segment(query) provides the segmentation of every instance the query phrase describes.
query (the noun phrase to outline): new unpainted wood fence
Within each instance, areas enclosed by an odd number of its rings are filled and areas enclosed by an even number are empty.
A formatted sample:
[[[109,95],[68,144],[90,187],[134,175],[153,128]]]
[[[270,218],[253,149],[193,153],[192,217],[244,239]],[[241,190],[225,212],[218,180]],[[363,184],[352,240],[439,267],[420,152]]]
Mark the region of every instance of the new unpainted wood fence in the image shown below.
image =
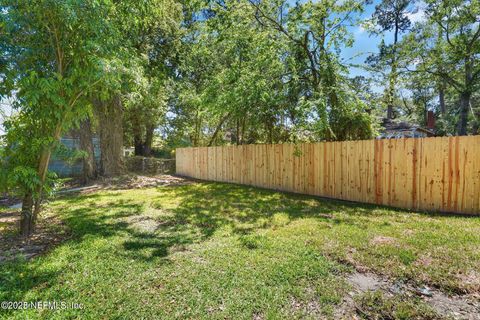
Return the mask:
[[[410,138],[402,139],[372,140],[299,144],[253,145],[210,147],[182,148],[176,150],[176,174],[206,180],[228,182],[325,197],[419,210],[480,214],[480,136],[459,137]]]

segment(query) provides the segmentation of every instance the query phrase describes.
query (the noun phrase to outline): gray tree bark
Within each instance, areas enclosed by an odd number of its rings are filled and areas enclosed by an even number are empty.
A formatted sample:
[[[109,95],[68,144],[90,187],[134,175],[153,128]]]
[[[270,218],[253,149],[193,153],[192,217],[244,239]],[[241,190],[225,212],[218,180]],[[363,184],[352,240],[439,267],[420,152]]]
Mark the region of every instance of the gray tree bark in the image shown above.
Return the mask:
[[[86,152],[86,155],[83,160],[83,170],[82,179],[85,184],[97,177],[97,171],[95,159],[94,154],[93,135],[92,133],[91,122],[89,118],[87,118],[80,123],[80,127],[78,131],[80,143],[80,149]]]
[[[123,108],[119,94],[115,96],[107,101],[94,100],[95,112],[99,122],[99,131],[101,155],[100,175],[107,177],[118,175],[124,173],[123,148]]]
[[[468,92],[462,92],[460,98],[460,118],[458,124],[458,135],[463,136],[463,135],[467,135],[468,117],[470,106],[471,94]]]

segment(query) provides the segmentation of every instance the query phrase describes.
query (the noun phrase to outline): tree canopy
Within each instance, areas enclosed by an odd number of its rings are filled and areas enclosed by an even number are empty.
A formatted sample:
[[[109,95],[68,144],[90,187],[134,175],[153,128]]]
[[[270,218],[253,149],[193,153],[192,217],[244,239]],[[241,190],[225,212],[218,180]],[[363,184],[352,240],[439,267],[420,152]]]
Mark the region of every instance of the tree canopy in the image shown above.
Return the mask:
[[[367,139],[376,137],[384,121],[406,121],[418,126],[426,126],[427,112],[433,112],[437,118],[435,135],[478,134],[480,127],[480,63],[480,1],[346,0],[291,1],[287,0],[157,0],[135,1],[95,0],[0,0],[0,96],[13,101],[14,115],[5,122],[0,159],[2,163],[1,177],[3,189],[18,193],[24,200],[23,216],[30,218],[24,233],[29,234],[43,198],[50,190],[48,163],[62,136],[79,134],[85,155],[85,167],[94,168],[91,136],[99,136],[102,153],[99,174],[112,175],[122,173],[122,148],[132,146],[138,156],[169,155],[170,150],[180,146],[210,146],[214,145]],[[374,39],[382,39],[362,64],[353,65],[344,54],[355,45],[357,28],[364,28]],[[411,18],[420,13],[421,19]]]

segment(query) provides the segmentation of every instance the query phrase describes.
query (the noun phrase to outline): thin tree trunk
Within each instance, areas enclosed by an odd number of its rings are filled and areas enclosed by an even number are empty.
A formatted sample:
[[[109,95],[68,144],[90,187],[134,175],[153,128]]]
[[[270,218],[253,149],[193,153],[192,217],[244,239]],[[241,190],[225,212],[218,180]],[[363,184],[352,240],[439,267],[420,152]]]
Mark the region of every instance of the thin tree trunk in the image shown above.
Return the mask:
[[[395,81],[396,76],[395,78],[396,69],[395,62],[392,62],[392,73],[390,74],[389,85],[387,95],[387,119],[393,119],[394,103],[394,90],[395,90],[394,86],[396,79]]]
[[[440,78],[438,81],[439,99],[439,105],[441,114],[444,116],[446,115],[445,92],[446,88],[446,82],[444,78]],[[439,25],[438,27],[438,45],[440,46],[443,39],[443,30]],[[439,57],[441,59],[441,63],[439,63],[439,68],[443,74],[444,70],[444,65],[442,56],[442,52]]]
[[[20,224],[20,229],[21,235],[25,237],[29,237],[33,233],[35,229],[36,218],[35,213],[33,209],[34,202],[33,201],[33,195],[30,191],[29,193],[25,194],[23,198],[21,215]]]
[[[34,231],[37,218],[40,212],[43,198],[43,190],[48,170],[48,165],[50,160],[52,149],[52,145],[48,145],[43,148],[40,155],[37,173],[40,181],[36,191],[36,198],[33,202],[33,193],[29,192],[25,197],[26,203],[25,207],[22,203],[22,212],[24,207],[25,209],[25,214],[22,213],[22,216],[25,216],[25,232],[23,232],[22,225],[21,226],[22,233],[24,236],[28,236]],[[61,123],[58,123],[55,129],[53,136],[54,141],[57,142],[60,138],[62,126]],[[26,227],[30,222],[31,227]],[[29,211],[33,214],[28,214]],[[30,202],[30,198],[32,199]]]
[[[94,100],[95,109],[99,122],[100,145],[101,151],[101,163],[100,174],[107,177],[118,175],[124,173],[123,152],[123,108],[121,102],[120,96],[117,95],[105,103],[99,100]]]
[[[392,53],[391,72],[389,78],[389,84],[387,96],[387,119],[393,119],[394,107],[395,87],[397,79],[397,64],[396,49],[398,41],[398,36],[399,30],[398,23],[397,20],[395,24],[393,49]]]
[[[273,144],[273,125],[269,124],[268,126],[269,138],[269,143],[272,144]]]
[[[446,111],[445,96],[445,85],[444,80],[440,80],[441,82],[440,86],[439,87],[439,101],[440,111],[442,115],[446,115]]]
[[[464,70],[465,70],[465,91],[461,92],[460,99],[460,117],[458,125],[458,135],[467,135],[468,120],[468,116],[470,109],[470,105],[472,93],[469,89],[471,88],[472,84],[472,60],[471,55],[467,53],[465,60]]]
[[[213,145],[217,136],[220,131],[220,130],[224,123],[230,115],[230,113],[227,113],[226,115],[222,117],[213,134],[208,144],[209,147]]]
[[[238,118],[236,121],[236,145],[239,145],[240,143],[240,137],[239,139],[240,133],[240,126]]]
[[[240,132],[240,144],[245,144],[245,121],[246,123],[245,116],[242,120],[242,122]]]

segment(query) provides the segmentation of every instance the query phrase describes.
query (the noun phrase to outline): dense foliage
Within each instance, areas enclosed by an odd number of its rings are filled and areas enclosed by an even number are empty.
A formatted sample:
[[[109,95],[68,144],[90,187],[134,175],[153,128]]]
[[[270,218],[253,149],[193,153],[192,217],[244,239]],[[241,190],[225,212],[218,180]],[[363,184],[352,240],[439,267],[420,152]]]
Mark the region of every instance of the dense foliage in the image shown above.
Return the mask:
[[[346,0],[291,1],[287,0],[157,0],[135,1],[93,0],[0,0],[0,51],[1,97],[12,101],[15,111],[5,124],[6,133],[3,138],[1,188],[16,191],[24,198],[24,216],[39,210],[42,196],[48,191],[48,162],[62,135],[79,135],[85,154],[85,164],[94,176],[91,135],[98,134],[102,151],[101,174],[112,175],[122,172],[122,146],[134,146],[136,155],[169,154],[176,146],[207,146],[224,144],[271,143],[312,141],[366,139],[376,136],[384,117],[391,121],[407,121],[420,126],[425,126],[427,111],[433,111],[438,119],[435,130],[437,135],[478,133],[480,126],[479,88],[480,82],[480,1]],[[377,51],[371,54],[361,66],[364,75],[353,76],[350,64],[342,54],[355,43],[354,30],[358,25],[382,40]],[[422,19],[410,19],[419,11]]]
[[[220,2],[199,2],[189,6],[185,16],[186,22],[175,99],[172,103],[173,125],[178,134],[187,136],[193,145],[209,145],[221,143],[272,143],[276,142],[366,138],[373,136],[372,119],[366,112],[366,107],[351,88],[346,66],[341,63],[338,56],[343,47],[352,45],[353,38],[347,29],[348,25],[356,21],[355,14],[362,10],[361,2],[347,1],[337,5],[335,1],[308,2],[291,6],[289,1],[224,1]]]

